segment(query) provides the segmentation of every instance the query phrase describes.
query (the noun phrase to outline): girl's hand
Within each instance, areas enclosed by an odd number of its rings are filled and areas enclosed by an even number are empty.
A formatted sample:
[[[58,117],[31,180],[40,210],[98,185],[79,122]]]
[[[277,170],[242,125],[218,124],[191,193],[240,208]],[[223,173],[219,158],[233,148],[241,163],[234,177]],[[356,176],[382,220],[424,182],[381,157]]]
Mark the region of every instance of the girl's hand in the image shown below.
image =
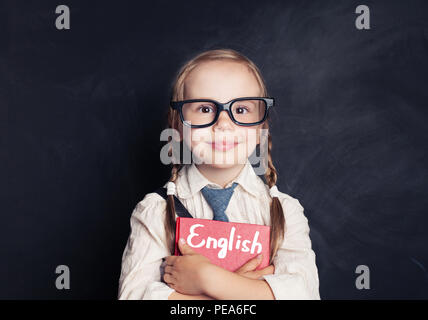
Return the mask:
[[[234,272],[239,274],[242,276],[252,279],[258,279],[263,275],[273,274],[275,269],[274,265],[270,265],[264,268],[259,270],[255,270],[262,260],[262,256],[260,253],[260,255],[251,259],[237,270]]]
[[[173,289],[182,294],[195,295],[206,294],[203,292],[202,273],[206,266],[211,265],[209,259],[202,255],[197,253],[187,244],[179,242],[179,249],[183,256],[170,256],[166,257],[166,264],[164,277],[164,281]]]

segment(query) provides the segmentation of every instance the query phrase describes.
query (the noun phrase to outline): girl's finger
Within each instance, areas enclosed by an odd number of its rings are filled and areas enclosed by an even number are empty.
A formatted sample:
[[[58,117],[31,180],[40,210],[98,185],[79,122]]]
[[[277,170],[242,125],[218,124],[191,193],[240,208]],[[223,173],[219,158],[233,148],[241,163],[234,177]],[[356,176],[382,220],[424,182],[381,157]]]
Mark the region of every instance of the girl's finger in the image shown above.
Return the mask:
[[[251,272],[247,272],[243,275],[246,277],[252,279],[258,279],[260,276],[258,272],[252,271]]]
[[[175,284],[175,279],[171,274],[167,273],[165,273],[164,276],[164,280],[168,285],[173,284]]]
[[[274,266],[272,265],[270,265],[262,269],[255,271],[255,273],[257,273],[259,277],[263,275],[273,274],[274,272]]]
[[[240,273],[242,272],[246,272],[254,270],[260,263],[262,261],[261,256],[262,255],[260,255],[251,259],[238,269],[236,272]]]
[[[169,256],[165,258],[166,265],[173,265],[178,257],[179,256]]]
[[[173,266],[167,265],[164,270],[166,274],[167,273],[172,274],[173,272],[173,268],[174,270]]]
[[[269,271],[273,274],[275,270],[275,266],[272,264],[267,267],[263,269],[268,269],[269,267]]]

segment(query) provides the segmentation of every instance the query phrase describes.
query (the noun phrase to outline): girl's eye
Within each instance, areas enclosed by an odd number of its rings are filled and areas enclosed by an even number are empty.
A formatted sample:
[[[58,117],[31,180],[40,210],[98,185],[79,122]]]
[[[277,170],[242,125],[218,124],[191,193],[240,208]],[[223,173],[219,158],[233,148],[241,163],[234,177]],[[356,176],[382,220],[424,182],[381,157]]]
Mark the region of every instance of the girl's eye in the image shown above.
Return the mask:
[[[198,111],[202,112],[203,113],[207,113],[214,112],[213,107],[208,105],[202,105],[198,107]]]
[[[237,108],[236,106],[235,112],[238,114],[244,114],[248,113],[248,109],[244,106],[238,106]]]

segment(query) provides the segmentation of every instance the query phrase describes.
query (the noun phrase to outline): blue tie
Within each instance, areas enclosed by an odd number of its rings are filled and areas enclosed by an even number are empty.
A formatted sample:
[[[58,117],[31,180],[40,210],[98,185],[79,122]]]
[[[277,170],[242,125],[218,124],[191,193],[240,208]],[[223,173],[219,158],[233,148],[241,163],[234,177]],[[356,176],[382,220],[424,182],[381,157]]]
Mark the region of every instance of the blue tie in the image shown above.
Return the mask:
[[[239,184],[235,182],[233,185],[227,188],[221,189],[208,188],[207,186],[201,189],[202,194],[212,209],[214,214],[213,220],[223,221],[228,222],[229,220],[225,212],[235,188]]]

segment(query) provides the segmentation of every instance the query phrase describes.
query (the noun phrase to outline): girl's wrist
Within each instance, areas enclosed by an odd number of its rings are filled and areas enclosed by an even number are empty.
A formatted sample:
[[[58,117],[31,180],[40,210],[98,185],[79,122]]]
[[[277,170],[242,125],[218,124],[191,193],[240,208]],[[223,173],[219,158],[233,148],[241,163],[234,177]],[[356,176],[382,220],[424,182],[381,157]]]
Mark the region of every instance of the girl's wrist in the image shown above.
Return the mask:
[[[203,294],[209,296],[211,285],[212,287],[212,282],[211,280],[216,270],[217,266],[211,263],[206,263],[200,268],[199,273],[199,277],[201,288]]]

